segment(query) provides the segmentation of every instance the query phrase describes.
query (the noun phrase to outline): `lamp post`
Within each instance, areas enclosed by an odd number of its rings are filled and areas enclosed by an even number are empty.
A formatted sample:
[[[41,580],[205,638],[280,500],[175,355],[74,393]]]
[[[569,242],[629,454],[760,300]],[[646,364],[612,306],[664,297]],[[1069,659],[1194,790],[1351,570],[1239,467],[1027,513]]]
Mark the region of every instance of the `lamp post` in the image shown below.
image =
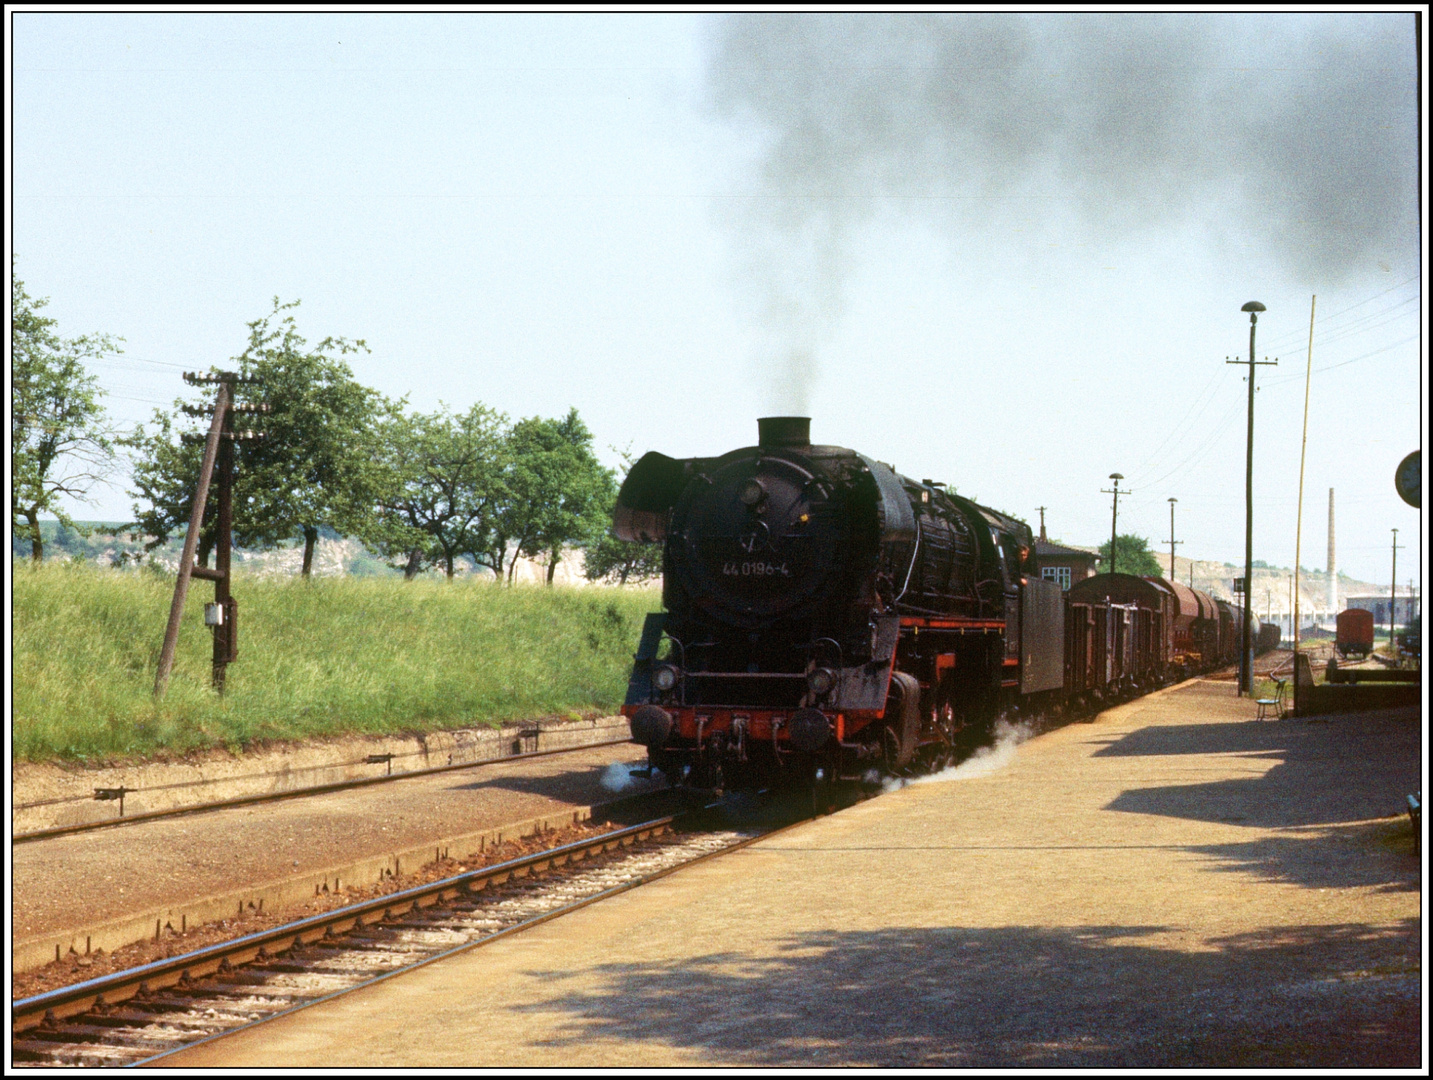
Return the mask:
[[[1242,592],[1243,598],[1240,674],[1238,689],[1240,694],[1252,693],[1253,649],[1251,620],[1252,572],[1252,525],[1253,509],[1252,486],[1252,454],[1254,430],[1255,358],[1254,348],[1257,313],[1267,310],[1259,301],[1250,301],[1242,306],[1241,311],[1250,313],[1250,336],[1249,353],[1246,468],[1246,558]],[[1226,359],[1226,363],[1243,363],[1243,361]]]
[[[1121,493],[1119,489],[1119,481],[1123,479],[1123,475],[1118,473],[1111,473],[1110,478],[1113,482],[1113,489],[1102,489],[1102,493],[1111,493],[1113,498],[1111,543],[1110,548],[1110,562],[1109,573],[1114,574],[1116,570],[1116,534],[1118,495]],[[1128,489],[1124,494],[1129,494]]]
[[[1175,504],[1178,500],[1174,497],[1169,497],[1171,516],[1170,539],[1170,582],[1175,581],[1175,548],[1176,544],[1181,542],[1174,540],[1174,516]]]

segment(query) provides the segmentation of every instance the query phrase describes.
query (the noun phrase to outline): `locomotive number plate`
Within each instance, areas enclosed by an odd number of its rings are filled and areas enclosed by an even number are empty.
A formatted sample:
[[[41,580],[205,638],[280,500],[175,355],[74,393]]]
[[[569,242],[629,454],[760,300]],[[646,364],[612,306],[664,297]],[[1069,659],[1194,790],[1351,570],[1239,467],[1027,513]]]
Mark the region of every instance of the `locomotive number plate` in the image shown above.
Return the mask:
[[[780,563],[757,561],[726,561],[723,565],[723,574],[729,576],[752,577],[791,577],[790,573],[785,562]]]

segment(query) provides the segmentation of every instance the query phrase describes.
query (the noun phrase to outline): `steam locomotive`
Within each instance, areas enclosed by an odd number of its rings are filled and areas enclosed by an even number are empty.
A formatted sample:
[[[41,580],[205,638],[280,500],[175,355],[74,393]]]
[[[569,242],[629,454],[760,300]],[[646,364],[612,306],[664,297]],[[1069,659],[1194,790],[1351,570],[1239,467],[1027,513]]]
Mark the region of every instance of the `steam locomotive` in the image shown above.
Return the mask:
[[[620,489],[613,530],[621,539],[664,543],[664,611],[646,617],[623,708],[635,741],[647,747],[650,765],[680,785],[738,789],[939,768],[987,736],[998,715],[1118,699],[1237,656],[1237,609],[1221,612],[1207,595],[1159,580],[1104,574],[1064,593],[1058,583],[1040,580],[1030,526],[926,479],[918,483],[853,450],[810,443],[808,417],[759,419],[759,444],[712,458],[677,459],[649,452],[633,466]]]

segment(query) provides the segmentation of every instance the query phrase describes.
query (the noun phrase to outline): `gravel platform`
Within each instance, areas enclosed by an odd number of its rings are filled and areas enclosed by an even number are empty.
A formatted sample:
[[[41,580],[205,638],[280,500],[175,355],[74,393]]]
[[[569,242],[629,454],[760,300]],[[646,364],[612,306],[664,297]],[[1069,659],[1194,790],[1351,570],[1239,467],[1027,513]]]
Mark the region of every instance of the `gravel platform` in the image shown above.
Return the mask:
[[[512,937],[165,1060],[177,1068],[549,1067],[1348,1068],[1427,1066],[1422,1027],[1421,858],[1414,854],[1404,798],[1422,784],[1420,710],[1261,723],[1230,683],[1193,681],[1016,745],[1015,740],[946,776],[907,787]]]

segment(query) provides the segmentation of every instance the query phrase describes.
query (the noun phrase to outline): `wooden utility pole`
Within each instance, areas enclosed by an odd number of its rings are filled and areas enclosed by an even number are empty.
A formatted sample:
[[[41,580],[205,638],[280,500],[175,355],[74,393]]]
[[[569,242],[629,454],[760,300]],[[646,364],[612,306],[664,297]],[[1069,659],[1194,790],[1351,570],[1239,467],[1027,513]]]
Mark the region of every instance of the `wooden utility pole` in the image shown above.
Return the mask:
[[[234,385],[255,382],[230,371],[201,376],[186,372],[183,379],[193,385],[218,384],[211,425],[205,440],[205,449],[158,667],[154,692],[156,698],[164,696],[173,665],[179,629],[191,577],[215,581],[215,603],[206,606],[205,622],[213,632],[212,685],[222,694],[226,667],[237,656],[236,605],[230,591],[230,571],[232,544],[232,491],[235,440],[261,438],[250,432],[235,434],[231,420],[235,411],[268,412],[268,405],[234,406]],[[212,479],[217,469],[218,479],[216,556],[214,570],[194,565],[194,561]]]
[[[1292,678],[1295,715],[1299,712],[1298,676],[1301,591],[1300,586],[1301,563],[1302,505],[1306,458],[1309,400],[1311,380],[1312,338],[1314,327],[1316,304],[1316,293],[1311,298],[1309,340],[1306,367],[1306,384],[1303,419],[1296,525],[1296,549],[1291,601],[1294,670]]]
[[[1393,528],[1392,533],[1392,568],[1390,594],[1390,616],[1389,639],[1390,649],[1393,649],[1396,626],[1396,553],[1400,546],[1397,542],[1397,536],[1398,528]]]

